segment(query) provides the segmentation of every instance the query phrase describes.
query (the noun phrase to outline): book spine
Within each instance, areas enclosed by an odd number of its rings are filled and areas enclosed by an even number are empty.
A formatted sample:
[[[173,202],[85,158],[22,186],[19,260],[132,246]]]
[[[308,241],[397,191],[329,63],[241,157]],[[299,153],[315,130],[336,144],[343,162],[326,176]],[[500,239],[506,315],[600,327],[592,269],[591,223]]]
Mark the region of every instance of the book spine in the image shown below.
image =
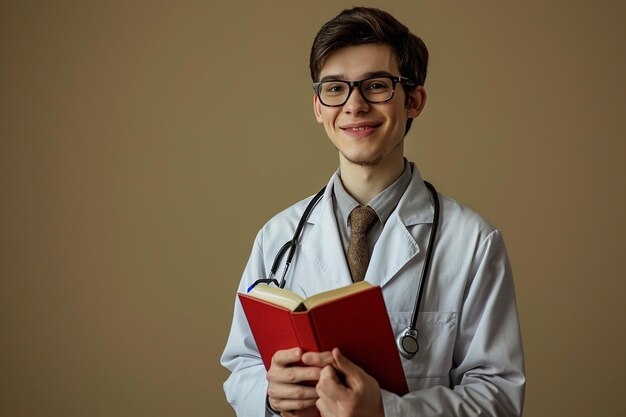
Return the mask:
[[[291,317],[294,329],[300,346],[304,352],[308,351],[312,351],[316,352],[320,351],[320,346],[311,318],[311,314],[307,311],[302,312],[292,312]]]

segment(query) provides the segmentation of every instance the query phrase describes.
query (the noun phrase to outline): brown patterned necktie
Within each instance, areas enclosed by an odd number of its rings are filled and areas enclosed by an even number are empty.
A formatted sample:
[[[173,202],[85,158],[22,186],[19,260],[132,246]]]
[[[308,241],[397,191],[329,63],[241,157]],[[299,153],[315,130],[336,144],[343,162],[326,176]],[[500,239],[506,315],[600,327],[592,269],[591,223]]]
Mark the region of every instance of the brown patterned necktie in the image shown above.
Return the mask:
[[[347,255],[348,265],[351,273],[352,279],[355,282],[363,280],[369,264],[369,251],[366,233],[377,217],[376,213],[370,206],[359,206],[352,210],[350,214],[350,221],[351,231]]]

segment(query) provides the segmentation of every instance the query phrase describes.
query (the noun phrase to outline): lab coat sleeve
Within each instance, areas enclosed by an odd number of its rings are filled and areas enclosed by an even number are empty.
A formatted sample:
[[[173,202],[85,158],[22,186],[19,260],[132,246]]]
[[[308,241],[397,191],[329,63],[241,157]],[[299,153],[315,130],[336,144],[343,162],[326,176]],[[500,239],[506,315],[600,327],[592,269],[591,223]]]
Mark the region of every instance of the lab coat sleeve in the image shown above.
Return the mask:
[[[227,400],[234,409],[238,417],[265,417],[274,415],[266,407],[266,396],[268,384],[266,377],[266,371],[239,300],[236,298],[233,318],[230,333],[220,363],[232,373],[224,383],[224,389]],[[265,270],[263,260],[263,254],[261,246],[262,232],[259,232],[255,241],[251,256],[245,269],[238,291],[244,293],[249,285],[259,278],[265,278]]]
[[[483,415],[492,417],[501,416],[521,416],[524,396],[525,380],[523,356],[512,275],[504,243],[497,230],[492,232],[480,243],[467,279],[467,284],[461,300],[459,320],[453,362],[450,372],[451,388],[440,386],[412,392],[401,397],[389,392],[381,390],[386,417],[399,417],[418,416],[422,417],[449,416],[465,417]]]

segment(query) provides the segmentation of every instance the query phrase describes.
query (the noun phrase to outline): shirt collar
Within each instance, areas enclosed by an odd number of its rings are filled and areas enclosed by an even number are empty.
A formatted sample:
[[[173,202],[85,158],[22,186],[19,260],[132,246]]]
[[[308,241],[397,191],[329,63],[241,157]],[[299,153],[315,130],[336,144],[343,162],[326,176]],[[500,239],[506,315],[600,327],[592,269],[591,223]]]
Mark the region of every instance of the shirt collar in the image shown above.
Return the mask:
[[[387,220],[397,205],[411,180],[412,173],[411,164],[404,158],[404,170],[400,176],[390,185],[384,190],[374,197],[367,205],[371,207],[376,213],[381,224],[384,225]],[[333,191],[335,200],[344,220],[346,221],[346,227],[349,226],[348,222],[349,216],[352,210],[360,205],[345,189],[340,178],[340,171],[338,168],[337,173],[333,178]]]

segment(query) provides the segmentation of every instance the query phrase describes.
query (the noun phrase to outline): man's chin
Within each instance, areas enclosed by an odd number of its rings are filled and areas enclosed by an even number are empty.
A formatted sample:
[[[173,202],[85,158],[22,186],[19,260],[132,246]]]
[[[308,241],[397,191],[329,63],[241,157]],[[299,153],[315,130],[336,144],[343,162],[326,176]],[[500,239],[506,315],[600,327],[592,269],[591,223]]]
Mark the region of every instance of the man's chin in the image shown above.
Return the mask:
[[[381,161],[382,157],[377,155],[375,156],[349,156],[343,153],[336,148],[339,152],[342,158],[348,162],[355,165],[364,166],[374,166],[378,165]]]
[[[382,158],[378,157],[376,158],[369,159],[361,158],[356,158],[352,159],[350,158],[346,158],[346,160],[353,164],[361,166],[376,166],[381,162]]]

